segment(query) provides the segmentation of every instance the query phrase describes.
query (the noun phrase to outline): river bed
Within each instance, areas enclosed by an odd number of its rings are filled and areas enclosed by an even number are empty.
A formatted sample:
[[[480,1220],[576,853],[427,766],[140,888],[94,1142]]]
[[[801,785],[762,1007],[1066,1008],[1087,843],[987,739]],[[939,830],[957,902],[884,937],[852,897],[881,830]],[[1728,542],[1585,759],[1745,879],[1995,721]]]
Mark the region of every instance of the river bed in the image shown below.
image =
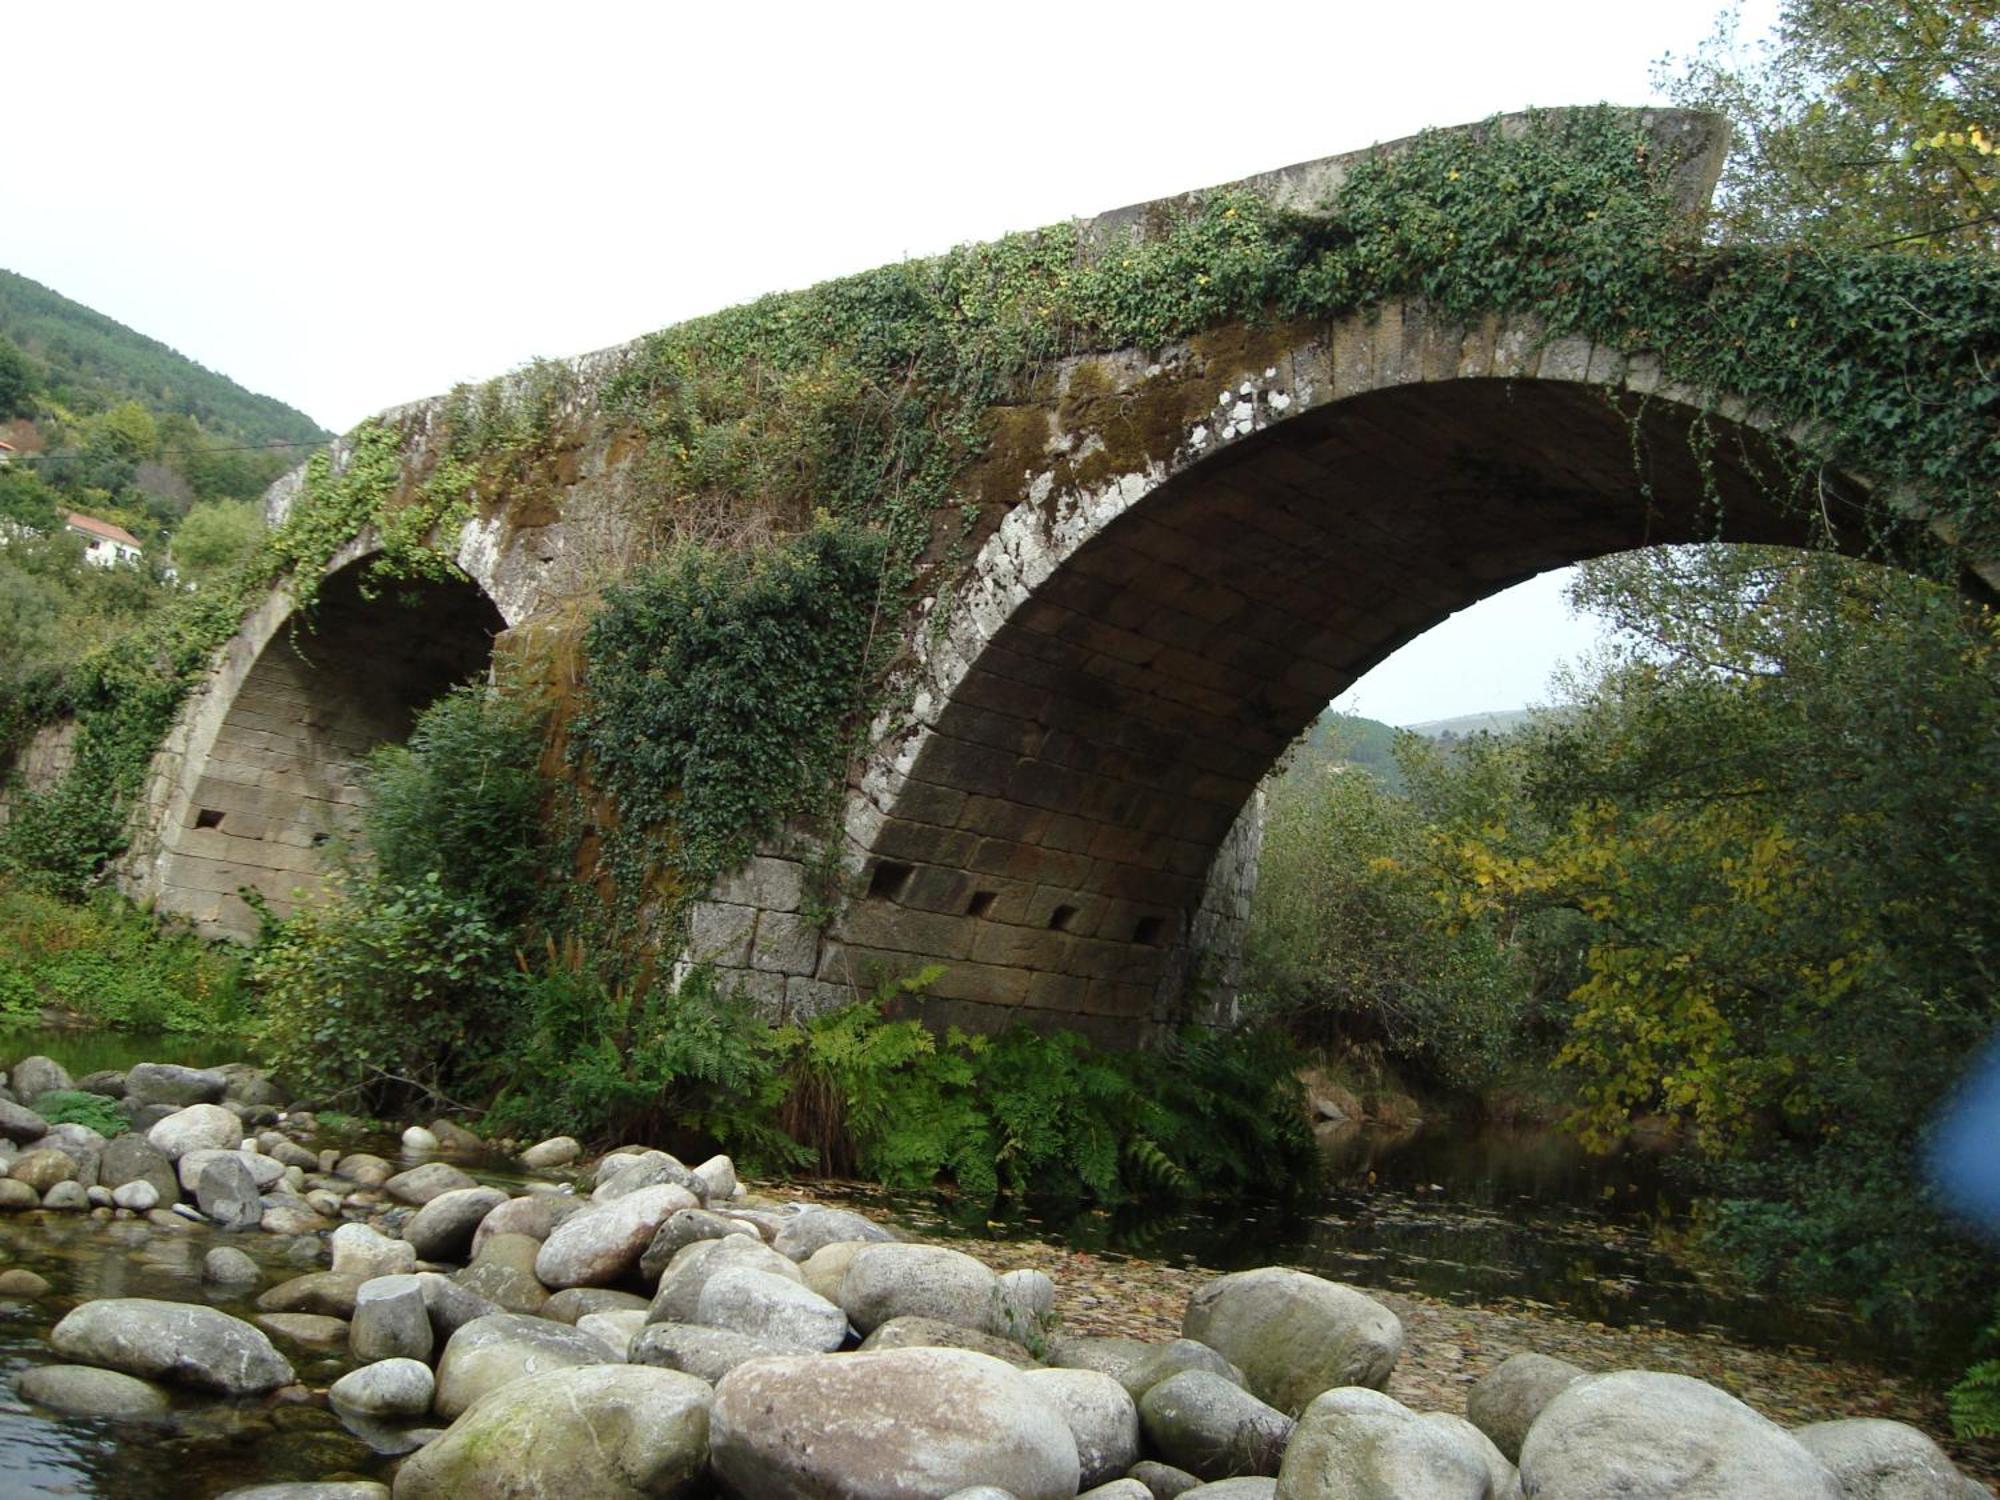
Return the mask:
[[[892,1194],[860,1184],[802,1183],[780,1190],[861,1209],[920,1237],[982,1240],[975,1252],[999,1269],[1035,1266],[1055,1278],[1063,1332],[1174,1337],[1188,1293],[1207,1275],[1257,1264],[1293,1264],[1368,1288],[1404,1318],[1409,1339],[1389,1392],[1417,1408],[1462,1411],[1467,1387],[1509,1354],[1533,1349],[1595,1368],[1642,1367],[1690,1373],[1723,1386],[1783,1423],[1856,1415],[1896,1416],[1943,1438],[1946,1427],[1933,1383],[1831,1353],[1864,1347],[1859,1329],[1834,1313],[1802,1318],[1702,1276],[1664,1248],[1680,1213],[1656,1158],[1641,1152],[1591,1158],[1559,1135],[1432,1128],[1394,1135],[1360,1132],[1327,1142],[1327,1189],[1309,1210],[1148,1216],[1013,1211],[998,1219],[943,1198]],[[144,1427],[48,1417],[13,1396],[14,1377],[30,1364],[51,1362],[46,1330],[73,1305],[100,1296],[146,1296],[201,1302],[253,1318],[255,1291],[226,1293],[200,1284],[202,1254],[223,1241],[250,1252],[274,1282],[311,1269],[277,1238],[40,1213],[0,1220],[0,1264],[36,1270],[52,1287],[36,1301],[0,1301],[0,1496],[212,1497],[237,1484],[341,1476],[385,1478],[393,1464],[317,1402],[224,1402],[182,1395],[167,1420]],[[144,1060],[216,1063],[232,1049],[190,1048],[163,1039],[45,1034],[0,1037],[7,1061],[40,1050],[79,1073]],[[319,1391],[349,1366],[344,1354],[284,1346],[304,1383]],[[2000,1445],[1952,1445],[1967,1472],[2000,1478]],[[516,1187],[520,1176],[500,1160],[460,1163],[497,1186]],[[329,1137],[327,1142],[398,1157],[396,1144],[378,1138]]]

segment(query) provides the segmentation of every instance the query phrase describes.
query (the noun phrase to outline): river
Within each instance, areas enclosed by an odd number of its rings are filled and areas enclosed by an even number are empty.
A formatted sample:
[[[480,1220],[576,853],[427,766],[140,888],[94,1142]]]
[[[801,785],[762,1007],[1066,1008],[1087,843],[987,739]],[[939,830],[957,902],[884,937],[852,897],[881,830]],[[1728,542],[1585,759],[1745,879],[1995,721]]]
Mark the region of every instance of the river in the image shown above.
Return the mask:
[[[1281,1262],[1343,1280],[1468,1305],[1518,1304],[1608,1325],[1708,1330],[1747,1344],[1812,1344],[1845,1354],[1868,1352],[1855,1326],[1831,1313],[1808,1320],[1705,1278],[1669,1249],[1685,1217],[1657,1157],[1637,1150],[1595,1158],[1554,1132],[1479,1130],[1434,1125],[1395,1135],[1363,1131],[1325,1138],[1326,1188],[1308,1209],[1153,1215],[1012,1210],[992,1219],[984,1207],[844,1185],[829,1195],[868,1201],[922,1234],[1007,1240],[1042,1239],[1086,1251],[1216,1271]],[[262,1407],[181,1396],[170,1420],[142,1430],[83,1420],[51,1420],[12,1397],[12,1377],[29,1364],[48,1361],[47,1330],[64,1311],[87,1298],[137,1295],[201,1302],[253,1317],[253,1296],[221,1294],[200,1284],[200,1257],[217,1238],[204,1229],[176,1235],[137,1221],[105,1223],[80,1216],[36,1214],[0,1221],[0,1260],[41,1273],[53,1286],[39,1301],[0,1302],[0,1495],[213,1496],[233,1484],[344,1473],[381,1477],[389,1464],[320,1405]],[[147,1060],[209,1064],[229,1060],[234,1048],[150,1038],[68,1033],[0,1033],[0,1059],[45,1052],[77,1074]],[[287,1242],[255,1234],[230,1237],[262,1263],[270,1283],[315,1267],[287,1260]],[[344,1357],[292,1352],[303,1380],[321,1387],[346,1368]],[[520,1180],[497,1160],[475,1174],[509,1186]],[[395,1157],[394,1142],[357,1140],[353,1145]]]

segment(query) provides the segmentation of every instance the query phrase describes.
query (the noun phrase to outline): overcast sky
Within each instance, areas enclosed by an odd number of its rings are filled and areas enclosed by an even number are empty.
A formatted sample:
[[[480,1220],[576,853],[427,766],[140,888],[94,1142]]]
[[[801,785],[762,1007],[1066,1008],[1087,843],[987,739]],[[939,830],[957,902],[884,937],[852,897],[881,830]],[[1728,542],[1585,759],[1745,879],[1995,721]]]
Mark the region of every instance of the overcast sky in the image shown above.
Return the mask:
[[[577,354],[757,295],[1487,115],[1526,106],[1653,100],[1652,64],[1696,47],[1714,20],[1710,0],[1638,5],[1592,0],[1204,6],[1068,3],[798,5],[271,3],[139,7],[68,0],[10,10],[6,86],[10,172],[0,199],[0,261],[342,431],[373,411],[544,357]],[[1409,649],[1447,664],[1417,668],[1401,655],[1363,684],[1361,711],[1406,723],[1538,698],[1552,662],[1591,639],[1545,586],[1511,611],[1495,656],[1438,648],[1439,632]],[[1745,29],[1760,30],[1776,0],[1750,0]],[[1468,643],[1499,633],[1460,616]]]

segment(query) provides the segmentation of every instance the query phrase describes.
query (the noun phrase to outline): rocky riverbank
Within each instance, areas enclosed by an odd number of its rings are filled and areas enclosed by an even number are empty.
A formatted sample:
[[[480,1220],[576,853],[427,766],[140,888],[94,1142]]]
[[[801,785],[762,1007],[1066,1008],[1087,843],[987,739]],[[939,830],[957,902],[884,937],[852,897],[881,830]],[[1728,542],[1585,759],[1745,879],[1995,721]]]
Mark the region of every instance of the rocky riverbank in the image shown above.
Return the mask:
[[[916,1242],[853,1207],[750,1192],[725,1156],[691,1166],[636,1144],[587,1163],[577,1142],[559,1138],[523,1150],[505,1187],[482,1182],[447,1157],[485,1147],[446,1123],[405,1137],[415,1163],[336,1147],[257,1070],[142,1067],[72,1082],[44,1058],[25,1060],[0,1105],[0,1205],[125,1242],[148,1234],[198,1250],[207,1285],[255,1302],[242,1316],[194,1301],[107,1295],[77,1304],[49,1329],[46,1356],[16,1382],[34,1409],[109,1422],[143,1444],[149,1425],[192,1402],[240,1411],[328,1410],[377,1457],[313,1475],[322,1488],[259,1489],[259,1495],[433,1496],[620,1495],[1152,1497],[1563,1497],[1607,1494],[1612,1472],[1648,1476],[1638,1495],[1966,1497],[1984,1493],[1904,1418],[1935,1429],[1935,1411],[1901,1384],[1671,1334],[1613,1334],[1528,1309],[1474,1310],[1354,1289],[1281,1267],[1223,1277],[1018,1243],[962,1249]],[[49,1284],[28,1264],[0,1276],[0,1296],[44,1296]],[[117,1134],[39,1116],[35,1106],[94,1116]]]

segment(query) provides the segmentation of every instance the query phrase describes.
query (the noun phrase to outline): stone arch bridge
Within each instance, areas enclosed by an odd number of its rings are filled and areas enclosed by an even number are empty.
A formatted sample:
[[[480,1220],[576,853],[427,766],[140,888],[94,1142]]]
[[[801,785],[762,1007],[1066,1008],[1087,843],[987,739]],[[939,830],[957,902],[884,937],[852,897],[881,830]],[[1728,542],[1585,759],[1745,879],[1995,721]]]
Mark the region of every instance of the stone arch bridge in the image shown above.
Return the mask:
[[[1804,544],[1806,521],[1769,501],[1762,478],[1813,454],[1810,433],[1776,430],[1729,393],[1678,386],[1651,351],[1554,337],[1521,316],[1455,323],[1408,299],[1334,323],[1231,325],[1168,348],[1074,358],[997,418],[992,455],[1012,500],[989,511],[962,587],[940,592],[914,627],[902,705],[875,723],[872,755],[850,776],[843,824],[846,895],[823,931],[803,914],[800,848],[780,838],[693,907],[690,948],[777,1013],[819,1009],[882,972],[943,964],[925,1018],[987,1030],[1015,1019],[1070,1026],[1118,1044],[1229,1001],[1259,848],[1258,783],[1325,705],[1391,651],[1459,609],[1542,570],[1625,548],[1701,539]],[[546,504],[467,521],[456,550],[467,579],[368,599],[357,583],[368,537],[336,558],[309,629],[281,590],[245,622],[159,756],[124,882],[132,892],[226,934],[252,925],[237,890],[251,886],[283,908],[353,816],[358,758],[398,735],[438,687],[479,668],[498,633],[529,638],[639,551],[627,502],[642,475],[631,444],[595,407],[616,350],[575,362],[567,448],[549,478]],[[1721,130],[1710,118],[1663,112],[1640,120],[1678,162],[1682,202],[1703,203],[1721,162]],[[1277,172],[1236,186],[1294,206],[1322,200],[1361,153]],[[1819,483],[1828,514],[1857,508],[1866,492],[1859,477],[1826,472]],[[387,414],[419,452],[442,411],[434,401]],[[1085,239],[1144,224],[1170,203],[1125,210],[1084,226]]]

